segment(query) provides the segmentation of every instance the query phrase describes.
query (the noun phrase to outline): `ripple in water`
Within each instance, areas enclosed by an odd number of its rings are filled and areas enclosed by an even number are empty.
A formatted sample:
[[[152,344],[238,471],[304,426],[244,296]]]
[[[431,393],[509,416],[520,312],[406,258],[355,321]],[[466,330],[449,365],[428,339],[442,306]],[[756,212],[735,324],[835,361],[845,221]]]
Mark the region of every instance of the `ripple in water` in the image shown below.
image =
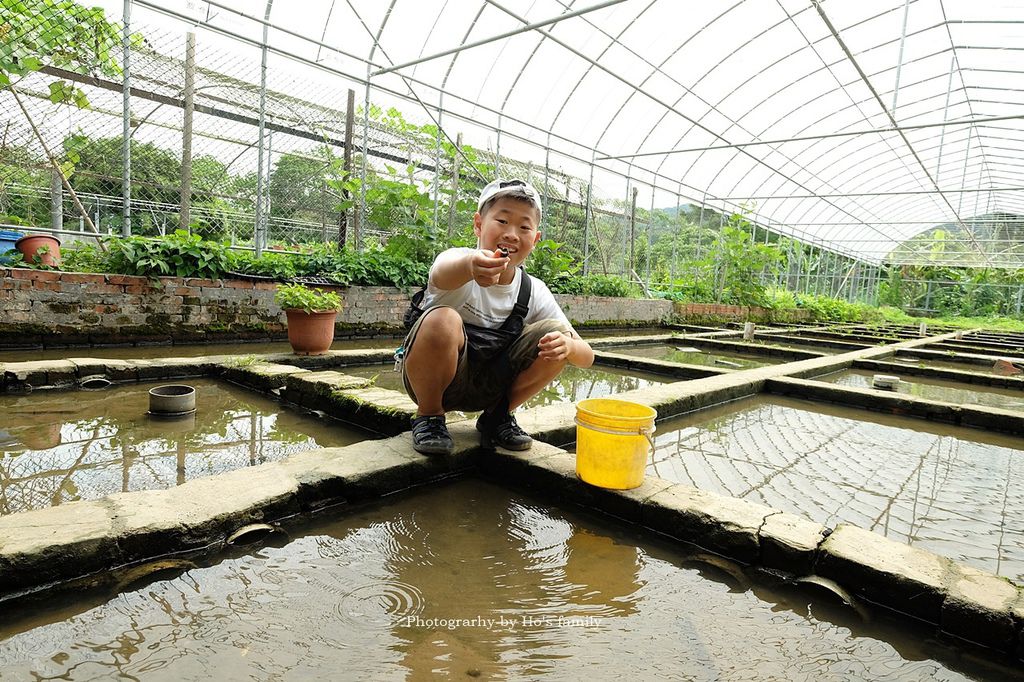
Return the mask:
[[[423,595],[416,586],[398,581],[389,581],[363,584],[344,593],[336,609],[340,617],[347,622],[363,628],[369,627],[376,628],[393,625],[409,618],[415,618],[422,613],[424,605]]]

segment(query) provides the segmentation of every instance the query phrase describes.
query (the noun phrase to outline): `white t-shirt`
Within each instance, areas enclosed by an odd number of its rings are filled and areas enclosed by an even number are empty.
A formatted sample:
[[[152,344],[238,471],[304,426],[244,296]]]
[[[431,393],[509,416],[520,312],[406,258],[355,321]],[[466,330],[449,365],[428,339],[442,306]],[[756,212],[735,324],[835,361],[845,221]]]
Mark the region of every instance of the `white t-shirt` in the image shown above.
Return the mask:
[[[476,281],[471,280],[459,288],[451,290],[440,289],[434,285],[434,269],[438,261],[457,257],[476,251],[476,249],[458,247],[447,250],[437,257],[431,270],[422,309],[437,305],[445,305],[454,308],[466,323],[488,328],[499,328],[511,313],[518,296],[522,271],[517,267],[512,283],[506,285],[498,284],[482,288]],[[532,290],[527,314],[524,319],[525,324],[547,319],[563,320],[568,329],[572,329],[571,325],[544,282],[535,277],[531,276]]]

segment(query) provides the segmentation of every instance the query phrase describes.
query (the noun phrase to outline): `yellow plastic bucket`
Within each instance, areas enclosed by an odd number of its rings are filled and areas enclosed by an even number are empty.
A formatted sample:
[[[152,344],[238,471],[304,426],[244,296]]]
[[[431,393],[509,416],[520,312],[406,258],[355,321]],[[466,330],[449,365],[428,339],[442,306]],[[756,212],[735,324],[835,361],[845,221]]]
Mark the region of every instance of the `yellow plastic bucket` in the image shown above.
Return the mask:
[[[640,486],[643,481],[647,458],[653,447],[652,435],[655,429],[656,410],[648,406],[623,400],[598,398],[580,401],[577,405],[577,415],[576,472],[580,479],[595,486],[612,489],[628,489]]]

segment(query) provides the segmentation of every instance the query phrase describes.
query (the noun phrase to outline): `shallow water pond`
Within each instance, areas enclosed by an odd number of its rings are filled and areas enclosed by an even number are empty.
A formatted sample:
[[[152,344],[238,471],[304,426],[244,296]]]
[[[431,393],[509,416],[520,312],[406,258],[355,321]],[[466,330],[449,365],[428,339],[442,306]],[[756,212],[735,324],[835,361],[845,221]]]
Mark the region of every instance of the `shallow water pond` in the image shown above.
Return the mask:
[[[95,499],[112,493],[171,487],[195,478],[280,459],[292,453],[315,448],[346,445],[373,437],[367,433],[309,416],[249,391],[210,379],[174,381],[196,387],[196,414],[174,419],[149,417],[149,389],[169,382],[116,386],[101,391],[37,392],[24,396],[0,395],[0,514],[15,513],[81,499]]]
[[[889,537],[1021,582],[1024,578],[1024,444],[1019,438],[977,430],[776,396],[756,396],[685,415],[658,425],[655,454],[648,474],[735,497],[744,498],[799,515],[830,527],[845,521]]]
[[[615,353],[677,363],[717,367],[721,369],[743,369],[783,363],[790,360],[776,356],[741,353],[713,350],[706,350],[687,345],[683,339],[673,344],[661,344],[626,346],[604,349]]]
[[[221,344],[144,345],[140,346],[58,348],[31,350],[0,350],[0,363],[11,362],[27,362],[41,360],[59,360],[69,358],[138,359],[153,359],[179,357],[196,357],[220,355],[241,355],[291,353],[291,347],[286,341],[276,342],[264,342]],[[401,345],[401,339],[338,339],[332,345],[330,350],[342,350],[395,348]]]
[[[563,402],[575,402],[588,398],[596,398],[648,387],[672,381],[671,378],[649,373],[621,370],[613,368],[596,366],[586,369],[570,366],[566,366],[557,378],[543,390],[524,404],[525,409]],[[348,367],[338,370],[349,375],[375,379],[374,386],[405,393],[401,374],[392,370],[394,365],[375,365],[359,367]]]
[[[815,380],[857,388],[872,388],[872,379],[877,373],[900,377],[901,381],[897,388],[897,392],[928,399],[963,405],[979,405],[1011,410],[1024,411],[1024,391],[944,380],[911,375],[900,375],[894,372],[878,372],[866,370],[851,369],[813,378]]]
[[[963,658],[911,624],[890,622],[883,614],[867,624],[851,610],[752,575],[726,560],[685,550],[589,516],[581,516],[480,481],[468,480],[427,490],[310,527],[292,541],[239,554],[122,593],[87,594],[74,601],[54,601],[9,610],[0,624],[0,677],[15,679],[283,679],[415,680],[445,677],[460,679],[585,679],[790,680],[928,680],[1011,679],[1015,673]]]

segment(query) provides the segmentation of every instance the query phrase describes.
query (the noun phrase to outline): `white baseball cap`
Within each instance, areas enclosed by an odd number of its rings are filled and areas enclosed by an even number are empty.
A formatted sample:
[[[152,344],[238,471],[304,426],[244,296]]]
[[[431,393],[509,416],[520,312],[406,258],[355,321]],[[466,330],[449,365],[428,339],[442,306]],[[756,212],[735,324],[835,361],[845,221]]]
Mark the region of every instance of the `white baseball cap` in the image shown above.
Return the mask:
[[[540,196],[536,189],[526,182],[518,179],[496,180],[485,186],[481,192],[478,202],[478,212],[482,209],[485,203],[492,199],[503,196],[510,195],[530,201],[540,214],[542,214],[542,208]]]

